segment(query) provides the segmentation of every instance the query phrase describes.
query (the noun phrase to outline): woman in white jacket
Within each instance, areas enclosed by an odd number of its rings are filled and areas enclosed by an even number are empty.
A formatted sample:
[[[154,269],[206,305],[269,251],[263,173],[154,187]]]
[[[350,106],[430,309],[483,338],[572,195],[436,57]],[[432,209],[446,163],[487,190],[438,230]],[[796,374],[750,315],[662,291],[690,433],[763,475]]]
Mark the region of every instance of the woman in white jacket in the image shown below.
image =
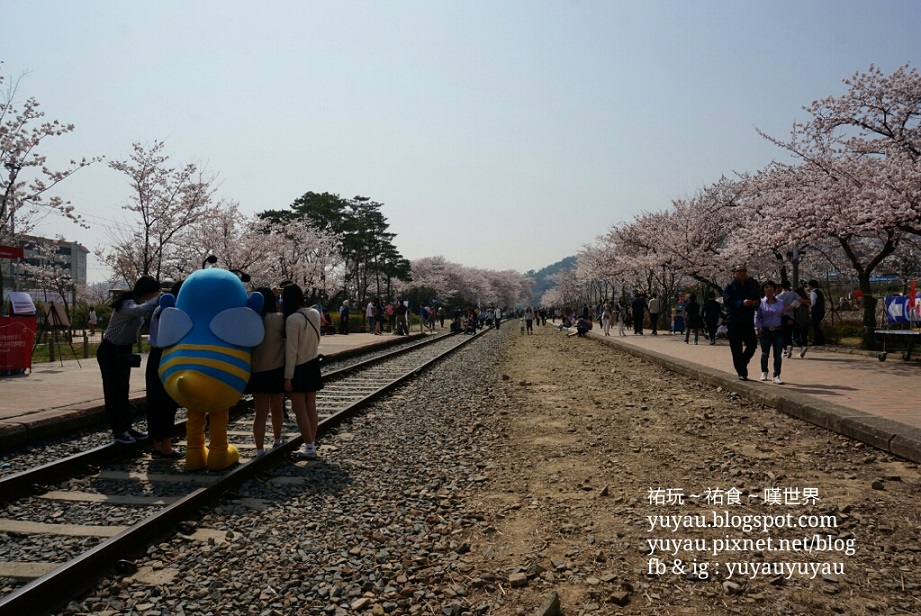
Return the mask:
[[[304,442],[294,456],[311,460],[317,456],[315,443],[318,423],[318,415],[316,403],[316,392],[322,389],[323,383],[319,365],[320,315],[315,309],[306,307],[304,293],[298,285],[294,284],[284,287],[282,300],[285,319],[285,355],[284,388],[292,402],[292,408]]]

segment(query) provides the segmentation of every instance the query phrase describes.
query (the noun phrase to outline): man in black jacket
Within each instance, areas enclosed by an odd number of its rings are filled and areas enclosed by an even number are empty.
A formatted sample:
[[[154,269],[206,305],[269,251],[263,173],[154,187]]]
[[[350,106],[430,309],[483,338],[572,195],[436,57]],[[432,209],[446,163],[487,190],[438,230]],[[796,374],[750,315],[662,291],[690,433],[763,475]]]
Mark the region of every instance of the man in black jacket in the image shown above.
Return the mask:
[[[633,316],[634,335],[643,335],[643,322],[647,309],[647,303],[644,294],[638,292],[631,305]]]
[[[715,298],[715,293],[711,290],[708,295],[708,299],[704,304],[702,310],[702,315],[706,326],[708,337],[710,341],[710,345],[716,345],[716,333],[720,317],[722,316],[722,309],[719,303]]]
[[[825,316],[825,299],[823,293],[818,289],[819,285],[818,280],[809,280],[807,289],[811,305],[810,314],[813,330],[813,345],[818,346],[824,345],[825,341],[821,326]]]
[[[760,303],[760,291],[758,283],[748,276],[746,264],[737,264],[732,268],[733,279],[725,288],[723,293],[724,305],[727,315],[724,321],[727,327],[730,346],[734,366],[740,380],[748,381],[748,364],[757,350],[757,340],[754,327],[754,313]]]

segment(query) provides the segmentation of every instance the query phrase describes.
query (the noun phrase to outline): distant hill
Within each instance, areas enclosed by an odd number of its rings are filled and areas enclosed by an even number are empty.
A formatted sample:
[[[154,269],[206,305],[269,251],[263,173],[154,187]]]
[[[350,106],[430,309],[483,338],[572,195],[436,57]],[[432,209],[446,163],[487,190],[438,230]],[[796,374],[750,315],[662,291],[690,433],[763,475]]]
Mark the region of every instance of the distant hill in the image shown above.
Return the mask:
[[[571,256],[565,258],[558,262],[545,267],[538,271],[530,270],[525,275],[534,279],[535,283],[532,293],[532,303],[538,306],[545,291],[554,285],[549,279],[550,276],[558,272],[571,270],[576,267],[577,256]]]

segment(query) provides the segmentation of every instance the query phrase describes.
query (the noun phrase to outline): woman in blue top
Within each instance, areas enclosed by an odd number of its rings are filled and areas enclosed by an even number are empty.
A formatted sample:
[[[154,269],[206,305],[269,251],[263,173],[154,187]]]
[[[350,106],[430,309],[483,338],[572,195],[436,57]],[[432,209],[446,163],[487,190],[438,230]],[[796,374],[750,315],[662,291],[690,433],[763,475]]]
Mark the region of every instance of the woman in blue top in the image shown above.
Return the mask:
[[[773,348],[773,383],[782,384],[780,376],[781,370],[783,347],[783,333],[782,320],[784,312],[784,302],[775,297],[775,285],[771,280],[762,284],[762,298],[754,316],[754,325],[756,334],[759,338],[762,352],[761,357],[761,380],[766,381],[768,377],[768,361]]]

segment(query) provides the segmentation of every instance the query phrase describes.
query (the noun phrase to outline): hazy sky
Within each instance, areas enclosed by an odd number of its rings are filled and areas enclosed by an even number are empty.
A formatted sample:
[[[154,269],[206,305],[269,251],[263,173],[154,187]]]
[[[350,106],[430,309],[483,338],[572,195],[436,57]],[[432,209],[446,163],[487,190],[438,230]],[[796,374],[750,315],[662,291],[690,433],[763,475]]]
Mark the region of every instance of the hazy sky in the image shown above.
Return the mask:
[[[875,63],[887,73],[904,64],[921,65],[921,1],[868,1],[468,1],[317,2],[313,1],[4,1],[0,55],[7,78],[22,76],[18,98],[37,97],[48,118],[76,124],[76,131],[42,146],[52,162],[95,155],[124,160],[135,140],[149,145],[162,138],[175,165],[196,161],[218,177],[220,197],[239,202],[245,212],[284,208],[306,191],[366,196],[382,203],[399,251],[408,259],[438,255],[468,266],[524,271],[541,268],[576,252],[612,225],[644,210],[659,210],[732,172],[758,169],[784,154],[757,134],[756,127],[783,138],[811,100],[846,92],[842,80]],[[127,219],[120,207],[131,193],[126,178],[101,163],[62,183],[60,191],[94,225],[89,232],[49,217],[37,233],[61,233],[93,250],[107,244],[112,222]],[[90,281],[101,280],[107,273],[91,260]]]

